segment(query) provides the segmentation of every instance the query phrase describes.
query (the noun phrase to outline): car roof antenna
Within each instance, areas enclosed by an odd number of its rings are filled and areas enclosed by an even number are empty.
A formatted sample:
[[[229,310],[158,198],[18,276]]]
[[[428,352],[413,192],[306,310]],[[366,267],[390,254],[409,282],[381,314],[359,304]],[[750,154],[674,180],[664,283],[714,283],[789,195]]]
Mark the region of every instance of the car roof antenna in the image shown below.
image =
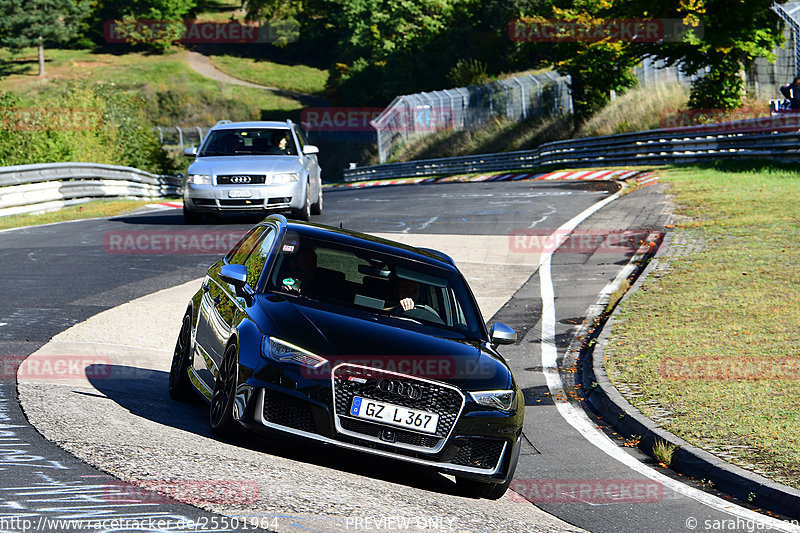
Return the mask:
[[[342,229],[343,229],[343,222],[340,221],[340,223],[339,228]]]

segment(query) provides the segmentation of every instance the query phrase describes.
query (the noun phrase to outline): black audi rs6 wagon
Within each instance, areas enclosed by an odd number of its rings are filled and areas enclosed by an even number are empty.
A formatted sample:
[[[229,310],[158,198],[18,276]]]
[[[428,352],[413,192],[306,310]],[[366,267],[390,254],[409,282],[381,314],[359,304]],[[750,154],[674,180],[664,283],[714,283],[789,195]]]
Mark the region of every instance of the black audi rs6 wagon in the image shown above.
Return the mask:
[[[189,400],[198,391],[210,404],[210,426],[216,436],[233,439],[243,429],[287,435],[425,466],[456,476],[458,486],[471,496],[501,498],[513,477],[519,453],[524,413],[524,396],[496,346],[516,342],[515,332],[499,322],[487,331],[474,296],[451,258],[441,252],[413,247],[348,230],[307,223],[292,223],[275,214],[249,230],[227,255],[210,267],[201,287],[186,309],[171,365],[169,392],[174,399]]]

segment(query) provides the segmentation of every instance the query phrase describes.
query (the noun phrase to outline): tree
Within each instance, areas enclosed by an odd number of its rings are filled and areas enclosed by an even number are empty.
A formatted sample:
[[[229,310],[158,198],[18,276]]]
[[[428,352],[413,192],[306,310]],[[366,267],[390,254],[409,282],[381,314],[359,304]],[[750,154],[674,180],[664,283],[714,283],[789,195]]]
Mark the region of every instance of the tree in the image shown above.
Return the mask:
[[[641,45],[638,51],[640,55],[649,55],[666,60],[668,64],[680,64],[687,74],[706,73],[693,84],[689,104],[695,108],[720,108],[729,109],[741,107],[744,94],[744,70],[758,57],[765,57],[769,60],[775,60],[772,50],[783,43],[780,18],[771,10],[773,0],[630,0],[623,5],[628,13],[649,18],[682,19],[689,31],[678,41]]]
[[[113,21],[117,24],[116,30],[129,42],[135,45],[141,45],[151,49],[163,51],[169,48],[173,42],[179,40],[185,31],[183,20],[193,12],[197,6],[197,0],[128,0],[124,3],[117,0],[93,0],[96,4],[93,14],[94,38],[106,38],[104,32],[106,24]],[[152,26],[138,24],[139,21],[146,21],[164,23]]]
[[[13,49],[32,47],[38,47],[39,76],[45,76],[44,45],[61,44],[75,37],[82,17],[87,16],[87,0],[0,0],[0,42]]]
[[[575,0],[568,2],[544,2],[536,7],[535,14],[527,15],[523,10],[518,16],[522,34],[512,38],[526,39],[531,37],[530,32],[541,32],[541,40],[528,45],[530,54],[540,61],[544,58],[561,73],[570,75],[576,127],[609,101],[611,91],[622,92],[636,83],[632,70],[638,60],[632,52],[634,44],[628,39],[621,38],[609,30],[616,24],[617,9],[622,0]],[[513,25],[509,31],[517,32]],[[524,35],[528,25],[528,37]]]

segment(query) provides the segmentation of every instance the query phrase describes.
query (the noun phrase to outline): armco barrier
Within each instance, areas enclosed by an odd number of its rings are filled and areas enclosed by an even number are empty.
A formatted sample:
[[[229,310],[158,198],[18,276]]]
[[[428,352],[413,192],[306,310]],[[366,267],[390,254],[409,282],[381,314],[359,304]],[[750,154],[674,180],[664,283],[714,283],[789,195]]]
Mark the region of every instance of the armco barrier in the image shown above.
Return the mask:
[[[86,201],[92,198],[122,197],[155,198],[180,195],[183,180],[178,176],[154,175],[135,168],[91,163],[50,163],[41,164],[0,167],[0,216],[48,210]]]
[[[800,113],[784,116],[759,118],[727,123],[648,131],[546,143],[532,150],[405,162],[343,169],[344,181],[355,181],[477,172],[517,170],[555,166],[570,168],[622,165],[685,164],[720,159],[768,159],[784,162],[800,162]]]

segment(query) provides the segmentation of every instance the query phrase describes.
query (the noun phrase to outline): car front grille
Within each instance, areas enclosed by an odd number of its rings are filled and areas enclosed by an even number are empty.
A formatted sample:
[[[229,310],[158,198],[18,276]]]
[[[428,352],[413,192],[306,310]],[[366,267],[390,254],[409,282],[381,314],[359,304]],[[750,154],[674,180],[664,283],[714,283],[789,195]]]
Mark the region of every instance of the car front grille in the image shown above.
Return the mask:
[[[504,441],[484,439],[471,438],[459,451],[454,458],[450,462],[455,465],[472,467],[484,469],[493,469],[497,465],[504,448]]]
[[[192,198],[192,201],[195,205],[200,206],[216,206],[216,202],[214,199],[202,198]]]
[[[238,175],[217,175],[217,185],[253,185],[264,184],[266,180],[266,175],[253,175],[242,174]]]
[[[337,428],[341,433],[387,444],[432,453],[438,452],[443,446],[454,426],[464,405],[464,396],[457,388],[441,383],[415,378],[411,376],[350,364],[341,364],[334,369],[332,377],[333,383],[334,405]],[[438,414],[439,420],[435,434],[427,434],[396,426],[358,419],[348,415],[354,396],[366,398]],[[419,397],[409,398],[379,389],[377,383],[383,378],[415,386],[419,392]],[[391,442],[381,438],[383,430],[392,430],[396,436]]]
[[[220,199],[219,202],[221,206],[238,207],[242,207],[263,206],[264,200],[262,199]]]
[[[397,428],[392,428],[396,436],[395,442],[415,446],[427,448],[433,448],[442,440],[438,437],[425,435]],[[342,417],[340,421],[343,428],[352,432],[370,436],[380,439],[385,426],[380,425],[351,418]]]
[[[264,396],[263,419],[267,422],[311,433],[316,433],[317,429],[311,408],[306,402],[278,392],[267,389],[264,389]]]
[[[272,205],[287,204],[287,205],[291,202],[292,198],[293,197],[276,197],[272,198],[268,198],[268,205]]]

